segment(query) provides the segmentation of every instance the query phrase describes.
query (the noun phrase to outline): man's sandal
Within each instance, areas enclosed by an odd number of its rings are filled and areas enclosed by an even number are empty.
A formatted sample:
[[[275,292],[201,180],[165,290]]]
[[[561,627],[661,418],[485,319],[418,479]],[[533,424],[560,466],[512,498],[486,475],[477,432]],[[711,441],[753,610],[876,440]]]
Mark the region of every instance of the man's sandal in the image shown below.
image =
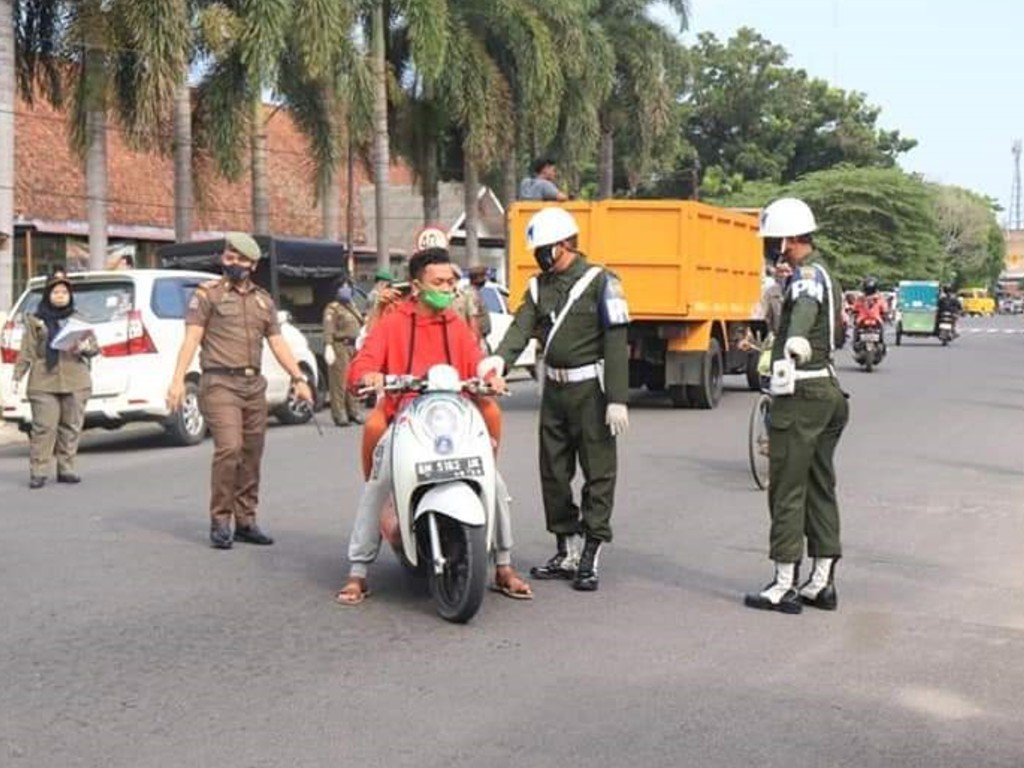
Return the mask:
[[[367,587],[365,579],[357,577],[350,578],[342,589],[336,593],[335,602],[340,605],[347,606],[355,606],[360,604],[372,594]]]
[[[494,583],[489,587],[492,591],[500,593],[512,599],[521,600],[532,600],[534,595],[528,582],[519,576],[515,570],[510,567],[504,575],[497,571]]]

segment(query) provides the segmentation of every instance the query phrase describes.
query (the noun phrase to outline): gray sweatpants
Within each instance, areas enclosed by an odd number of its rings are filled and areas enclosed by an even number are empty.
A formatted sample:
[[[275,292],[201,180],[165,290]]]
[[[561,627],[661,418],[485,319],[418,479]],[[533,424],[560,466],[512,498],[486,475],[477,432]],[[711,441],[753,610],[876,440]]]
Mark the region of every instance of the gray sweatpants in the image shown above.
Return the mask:
[[[392,467],[390,447],[393,429],[389,427],[374,450],[373,467],[360,499],[348,547],[351,577],[366,578],[369,565],[376,560],[381,546],[380,523],[380,513],[391,491]],[[510,499],[506,485],[500,473],[496,471],[496,489],[497,503],[495,533],[495,561],[498,566],[511,565],[511,549],[513,545],[511,522]]]

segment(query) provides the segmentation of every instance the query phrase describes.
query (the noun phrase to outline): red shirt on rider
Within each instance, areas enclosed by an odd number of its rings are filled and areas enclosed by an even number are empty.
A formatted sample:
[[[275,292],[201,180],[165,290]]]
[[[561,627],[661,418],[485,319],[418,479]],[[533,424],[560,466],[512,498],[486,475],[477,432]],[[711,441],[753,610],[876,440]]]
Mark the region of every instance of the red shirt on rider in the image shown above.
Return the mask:
[[[865,295],[857,298],[853,306],[853,313],[854,321],[857,326],[868,325],[882,325],[888,312],[887,302],[883,296],[873,295]]]

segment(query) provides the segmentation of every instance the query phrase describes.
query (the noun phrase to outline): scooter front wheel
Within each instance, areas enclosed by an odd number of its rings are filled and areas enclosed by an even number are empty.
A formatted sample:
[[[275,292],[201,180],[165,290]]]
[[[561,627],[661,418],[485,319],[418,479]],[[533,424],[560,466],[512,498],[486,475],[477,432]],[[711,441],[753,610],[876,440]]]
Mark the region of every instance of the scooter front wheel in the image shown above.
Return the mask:
[[[466,623],[476,614],[482,603],[486,588],[488,564],[485,529],[481,526],[469,526],[437,513],[436,518],[442,555],[445,559],[445,564],[441,573],[435,573],[432,566],[428,566],[430,592],[441,618],[454,623]]]

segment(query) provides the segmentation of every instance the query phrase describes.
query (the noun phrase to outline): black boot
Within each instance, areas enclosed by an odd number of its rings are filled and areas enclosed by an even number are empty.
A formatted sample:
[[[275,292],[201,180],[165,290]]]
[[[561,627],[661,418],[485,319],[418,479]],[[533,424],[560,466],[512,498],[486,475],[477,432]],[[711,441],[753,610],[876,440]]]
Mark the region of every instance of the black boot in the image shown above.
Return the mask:
[[[744,604],[748,607],[764,610],[773,610],[788,614],[798,614],[802,612],[802,604],[795,588],[799,570],[799,564],[775,562],[775,579],[759,592],[745,595]]]
[[[66,472],[64,473],[58,473],[57,480],[58,483],[71,484],[77,484],[81,482],[81,476],[73,472]]]
[[[574,581],[572,587],[578,591],[597,591],[599,583],[598,576],[598,562],[602,541],[597,539],[588,537],[585,542]]]
[[[232,549],[233,543],[232,533],[230,527],[225,525],[213,525],[210,531],[210,538],[211,546],[216,549],[227,550]]]
[[[42,476],[30,476],[29,489],[40,489],[44,487],[46,483],[46,477]]]
[[[273,538],[262,532],[256,524],[248,526],[236,526],[234,537],[234,541],[263,546],[269,546],[274,544]]]
[[[822,610],[833,611],[837,609],[838,603],[837,594],[834,583],[834,574],[836,562],[836,558],[815,558],[810,578],[799,588],[799,596],[802,603]]]
[[[576,537],[562,534],[556,535],[557,553],[543,565],[530,568],[530,576],[539,580],[550,580],[559,579],[570,580],[575,576],[578,557],[573,551]]]

